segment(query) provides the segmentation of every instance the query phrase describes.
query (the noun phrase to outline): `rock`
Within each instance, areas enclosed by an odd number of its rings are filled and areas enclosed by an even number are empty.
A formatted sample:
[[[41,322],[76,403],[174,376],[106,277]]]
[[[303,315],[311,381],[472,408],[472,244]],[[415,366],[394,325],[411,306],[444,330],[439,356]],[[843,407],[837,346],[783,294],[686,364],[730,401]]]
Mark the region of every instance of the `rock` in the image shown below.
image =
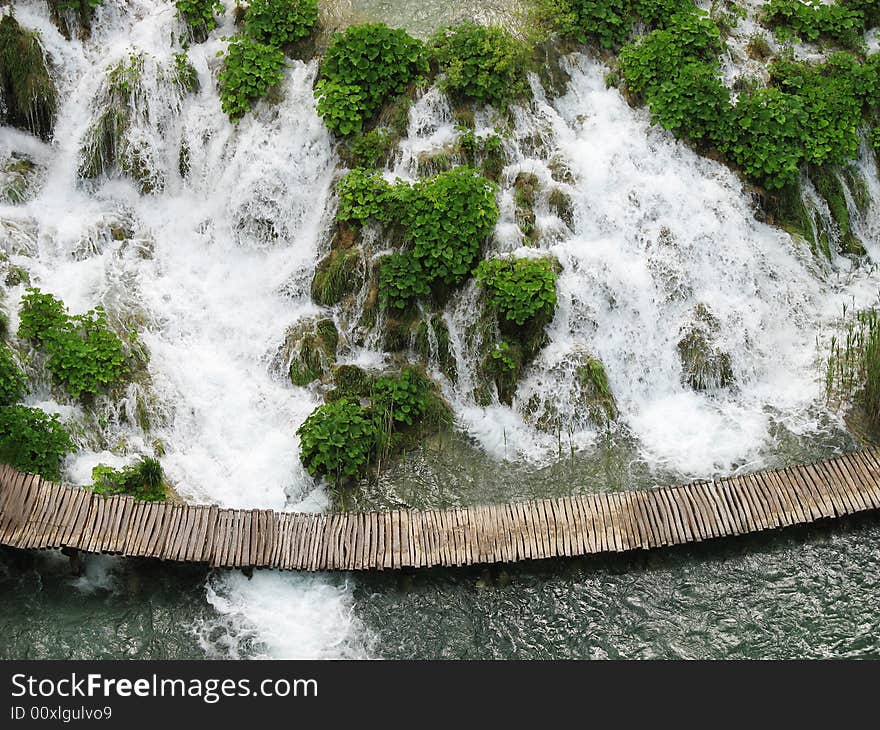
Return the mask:
[[[0,123],[8,124],[49,142],[53,134],[57,105],[55,85],[51,78],[38,35],[21,27],[11,13],[0,20],[0,103]]]
[[[729,387],[734,381],[730,355],[718,349],[714,343],[720,329],[718,322],[705,305],[699,304],[694,310],[692,321],[681,330],[677,348],[682,366],[682,383],[697,391],[703,391]]]
[[[338,342],[338,331],[332,319],[315,317],[305,320],[290,330],[286,339],[285,351],[289,362],[288,371],[292,384],[299,386],[305,386],[328,375],[335,360]]]

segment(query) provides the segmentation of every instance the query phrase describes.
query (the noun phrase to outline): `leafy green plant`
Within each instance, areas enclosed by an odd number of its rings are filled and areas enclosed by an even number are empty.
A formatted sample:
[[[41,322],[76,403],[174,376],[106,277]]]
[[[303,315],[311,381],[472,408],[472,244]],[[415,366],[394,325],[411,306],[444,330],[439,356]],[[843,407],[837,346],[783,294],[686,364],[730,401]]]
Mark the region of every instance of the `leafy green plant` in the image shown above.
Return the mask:
[[[50,295],[44,294],[37,289],[30,289],[21,301],[19,337],[29,339],[42,346],[47,355],[46,367],[74,398],[95,394],[112,386],[122,380],[127,370],[123,345],[118,336],[109,329],[105,312],[100,306],[82,315],[70,316],[62,303]]]
[[[502,341],[495,344],[490,352],[490,356],[492,365],[490,369],[497,372],[502,371],[515,372],[520,366],[514,354],[514,350],[507,341]]]
[[[163,470],[159,461],[153,458],[147,457],[118,470],[102,464],[95,466],[92,471],[92,483],[91,488],[95,493],[107,496],[118,495],[130,495],[139,501],[155,502],[166,500],[166,494]]]
[[[428,295],[430,290],[424,270],[420,262],[409,252],[388,255],[381,260],[379,278],[379,289],[381,302],[385,306],[402,310],[407,308],[414,299]]]
[[[12,351],[6,344],[0,344],[0,406],[6,406],[16,403],[27,391],[28,383],[25,375],[17,363]]]
[[[394,142],[392,133],[384,128],[378,128],[357,136],[349,141],[348,148],[355,165],[360,167],[373,169],[377,167],[380,161],[387,156]]]
[[[392,185],[385,181],[380,172],[357,168],[342,177],[338,185],[339,204],[337,212],[337,220],[363,225],[372,219],[381,222],[388,222],[391,218]]]
[[[769,0],[765,5],[763,11],[764,22],[770,27],[792,32],[803,40],[816,41],[822,38],[834,41],[847,48],[858,48],[863,44],[862,35],[866,27],[866,18],[863,9],[853,4],[833,3],[825,3],[820,0]]]
[[[414,183],[402,212],[402,221],[410,236],[412,254],[420,263],[430,283],[441,282],[447,285],[457,285],[469,275],[480,253],[483,244],[491,233],[497,221],[499,212],[495,198],[497,186],[484,178],[473,168],[463,166]]]
[[[380,377],[374,383],[371,404],[371,411],[380,424],[401,424],[412,427],[423,417],[429,408],[431,391],[430,384],[417,370],[410,368],[403,370],[399,377]]]
[[[187,24],[194,41],[199,42],[204,42],[208,36],[217,26],[217,16],[223,13],[224,8],[222,3],[218,0],[174,0],[178,16]]]
[[[312,476],[327,475],[334,478],[337,483],[344,478],[355,478],[364,473],[376,445],[376,428],[369,414],[362,406],[345,398],[318,407],[296,431],[301,438],[300,459]]]
[[[260,43],[280,48],[309,36],[317,23],[318,17],[318,9],[317,0],[252,0],[245,14],[245,32]]]
[[[550,319],[554,313],[557,301],[556,288],[556,274],[552,261],[545,258],[497,258],[481,262],[476,271],[477,281],[485,288],[488,302],[505,321],[521,325],[540,316],[546,320]]]
[[[541,25],[565,38],[581,43],[595,43],[604,49],[610,50],[619,46],[629,38],[632,26],[632,19],[629,0],[538,0],[536,11],[537,20]]]
[[[723,150],[742,170],[747,177],[757,180],[770,190],[780,189],[798,179],[800,165],[804,158],[803,136],[807,120],[803,102],[798,96],[786,93],[774,88],[765,88],[741,97],[732,111],[732,131],[730,139],[724,142]]]
[[[510,100],[525,95],[528,89],[526,78],[527,51],[524,45],[503,28],[496,26],[483,26],[469,21],[457,26],[441,30],[432,38],[431,45],[441,70],[445,73],[441,86],[447,93],[470,101],[504,107]]]
[[[39,409],[18,405],[0,408],[0,460],[23,472],[39,474],[49,480],[59,480],[61,476],[61,466],[66,455],[72,451],[74,447],[69,435],[61,423],[57,415],[49,415]]]
[[[361,131],[365,123],[371,120],[388,100],[403,93],[409,83],[429,70],[422,42],[411,37],[403,30],[389,28],[381,23],[348,27],[344,32],[335,34],[322,63],[321,76],[315,90],[318,101],[317,109],[330,130],[342,137]]]
[[[219,86],[222,109],[233,122],[237,121],[249,111],[254,103],[282,81],[285,61],[284,54],[275,47],[263,44],[246,37],[237,37],[228,46],[219,79]]]

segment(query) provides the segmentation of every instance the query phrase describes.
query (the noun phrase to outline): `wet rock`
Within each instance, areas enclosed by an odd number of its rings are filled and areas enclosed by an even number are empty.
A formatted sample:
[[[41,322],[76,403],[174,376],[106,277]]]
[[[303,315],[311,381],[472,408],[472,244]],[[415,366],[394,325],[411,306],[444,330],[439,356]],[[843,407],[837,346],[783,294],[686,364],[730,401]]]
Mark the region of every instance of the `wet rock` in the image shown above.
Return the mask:
[[[682,366],[682,383],[697,391],[704,391],[729,387],[734,381],[730,354],[720,350],[715,344],[720,328],[718,322],[705,305],[699,304],[695,309],[690,323],[682,328],[677,348]]]
[[[332,318],[309,318],[298,324],[288,333],[285,346],[286,355],[289,362],[288,371],[291,382],[298,386],[305,386],[328,375],[335,360],[338,342],[338,332]]]
[[[55,86],[50,75],[38,35],[23,28],[10,13],[0,20],[0,103],[0,122],[30,133],[46,141],[51,139],[54,127],[57,103]]]

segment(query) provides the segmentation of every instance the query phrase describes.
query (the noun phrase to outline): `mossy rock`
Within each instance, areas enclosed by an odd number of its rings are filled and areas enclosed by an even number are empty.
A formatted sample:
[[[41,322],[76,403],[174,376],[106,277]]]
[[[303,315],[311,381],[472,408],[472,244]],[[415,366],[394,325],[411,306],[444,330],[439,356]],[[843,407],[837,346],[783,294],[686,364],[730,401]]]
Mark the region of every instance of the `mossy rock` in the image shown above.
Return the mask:
[[[415,172],[418,177],[431,177],[442,172],[446,172],[463,163],[463,160],[457,149],[451,146],[447,146],[440,149],[427,152],[420,153],[415,160]]]
[[[328,375],[336,357],[339,335],[333,320],[328,318],[311,318],[294,327],[288,338],[289,366],[289,374],[292,384],[299,386],[305,386]]]
[[[9,160],[0,166],[0,203],[15,205],[24,203],[31,199],[36,191],[39,168],[30,158],[13,154]]]
[[[338,304],[345,296],[357,293],[365,283],[365,278],[363,258],[359,248],[334,248],[317,265],[311,289],[312,297],[316,303],[327,306]]]
[[[51,139],[54,128],[57,106],[56,90],[48,69],[38,35],[23,28],[10,13],[0,20],[0,122],[30,133],[46,141]]]
[[[698,392],[726,388],[733,384],[734,378],[730,354],[718,349],[714,342],[720,330],[719,323],[705,305],[699,304],[694,310],[691,322],[681,330],[677,348],[682,367],[682,383]]]
[[[434,314],[429,317],[420,321],[415,334],[414,349],[423,359],[427,363],[435,361],[443,374],[453,382],[457,381],[457,371],[455,359],[451,345],[448,327],[442,316],[438,314]]]
[[[483,363],[483,369],[490,377],[496,388],[499,400],[508,405],[512,405],[525,364],[525,359],[522,346],[517,341],[502,340],[495,343],[489,350]]]
[[[600,428],[607,428],[618,416],[617,405],[609,384],[607,373],[602,362],[584,349],[578,348],[562,362],[551,369],[547,376],[549,381],[558,385],[569,384],[568,392],[556,391],[556,397],[545,399],[536,394],[529,398],[524,407],[523,417],[537,428],[548,433],[557,434],[567,428],[583,428],[588,423]]]
[[[333,402],[345,398],[355,402],[359,402],[370,397],[374,380],[374,376],[358,366],[350,365],[339,365],[332,367],[332,388],[325,396],[326,402]]]
[[[47,0],[51,20],[65,38],[70,40],[76,32],[84,38],[88,38],[91,33],[91,24],[94,11],[94,4],[88,0]]]
[[[836,168],[826,167],[817,167],[810,170],[810,177],[817,191],[827,204],[832,218],[838,228],[840,247],[843,253],[859,256],[865,253],[864,247],[853,233],[843,177]]]
[[[803,191],[799,182],[787,186],[771,194],[761,191],[757,193],[766,215],[767,223],[777,226],[791,235],[804,239],[815,249],[817,242],[815,230],[815,218],[804,202],[803,197]]]
[[[555,187],[550,193],[548,197],[548,205],[551,211],[571,229],[574,227],[574,208],[572,199],[561,187]]]
[[[535,203],[540,189],[540,184],[537,176],[531,173],[520,172],[514,182],[514,190],[513,194],[515,206],[515,220],[525,238],[534,242],[538,237],[538,232],[536,228],[536,216],[534,210]]]

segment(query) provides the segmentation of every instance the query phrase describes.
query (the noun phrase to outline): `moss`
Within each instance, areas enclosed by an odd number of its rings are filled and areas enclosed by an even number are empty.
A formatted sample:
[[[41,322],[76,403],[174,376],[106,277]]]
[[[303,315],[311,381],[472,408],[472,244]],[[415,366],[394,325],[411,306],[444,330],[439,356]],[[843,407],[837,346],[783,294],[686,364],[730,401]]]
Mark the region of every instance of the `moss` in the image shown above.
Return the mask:
[[[338,342],[338,332],[332,318],[307,320],[294,329],[289,339],[290,355],[289,375],[292,383],[298,386],[305,386],[327,375],[336,357]]]
[[[389,352],[403,352],[411,347],[417,330],[417,312],[413,310],[402,311],[389,309],[382,324],[382,344],[384,349]]]
[[[764,199],[764,206],[768,222],[781,228],[790,234],[805,239],[814,247],[817,243],[814,231],[814,220],[803,200],[803,193],[800,184],[796,183],[785,187],[772,194],[768,194]]]
[[[610,388],[607,373],[603,364],[600,360],[593,357],[587,357],[585,361],[576,368],[576,381],[578,386],[577,403],[586,408],[592,421],[597,425],[604,425],[616,419],[618,414],[616,402]]]
[[[573,203],[570,196],[560,188],[556,187],[550,193],[548,197],[548,203],[550,210],[566,224],[569,228],[573,228],[574,224],[574,216]]]
[[[8,204],[17,205],[25,202],[31,198],[35,190],[35,179],[38,168],[34,162],[28,158],[14,156],[0,167],[0,202]]]
[[[539,188],[539,181],[536,175],[529,173],[519,173],[515,179],[514,186],[515,219],[524,237],[533,242],[539,237],[536,228],[536,216],[534,212],[534,206]]]
[[[825,167],[818,167],[810,169],[810,177],[817,191],[825,201],[828,206],[831,216],[837,226],[840,237],[840,245],[842,252],[854,255],[861,255],[865,253],[864,248],[852,231],[850,216],[843,179],[835,168]]]
[[[454,383],[457,379],[457,371],[455,359],[451,345],[449,331],[445,321],[440,314],[434,314],[418,323],[414,344],[414,349],[423,359],[427,363],[435,359],[442,373]]]
[[[445,147],[436,151],[420,153],[416,160],[416,175],[419,177],[431,177],[439,173],[446,172],[463,163],[463,161],[457,150],[451,147]]]
[[[356,293],[363,286],[365,279],[361,252],[357,249],[335,248],[318,263],[311,289],[312,297],[317,303],[327,306],[337,304],[347,295]]]
[[[357,402],[370,397],[374,381],[374,377],[362,368],[352,365],[338,365],[332,368],[332,376],[333,388],[325,396],[326,402],[333,402],[345,398]]]
[[[487,354],[483,364],[483,369],[490,377],[496,387],[499,399],[503,403],[511,405],[516,393],[519,381],[525,366],[525,359],[522,345],[514,340],[500,340],[493,345]]]
[[[746,52],[749,57],[754,60],[766,60],[773,55],[769,44],[765,37],[758,32],[750,37],[746,47]]]
[[[701,304],[695,308],[691,322],[682,329],[677,349],[682,365],[682,383],[697,391],[730,387],[734,381],[730,355],[719,350],[713,342],[720,329],[718,322],[705,305]]]
[[[867,182],[860,174],[857,168],[852,165],[847,165],[842,168],[840,172],[856,207],[860,214],[866,214],[871,202],[870,193]]]
[[[102,0],[47,0],[51,20],[65,38],[70,39],[77,29],[82,36],[87,38],[91,32],[91,24],[95,6],[102,4]]]
[[[50,76],[38,35],[22,28],[11,13],[0,20],[0,102],[0,122],[31,133],[47,141],[51,138],[54,127],[57,103],[55,86]]]

